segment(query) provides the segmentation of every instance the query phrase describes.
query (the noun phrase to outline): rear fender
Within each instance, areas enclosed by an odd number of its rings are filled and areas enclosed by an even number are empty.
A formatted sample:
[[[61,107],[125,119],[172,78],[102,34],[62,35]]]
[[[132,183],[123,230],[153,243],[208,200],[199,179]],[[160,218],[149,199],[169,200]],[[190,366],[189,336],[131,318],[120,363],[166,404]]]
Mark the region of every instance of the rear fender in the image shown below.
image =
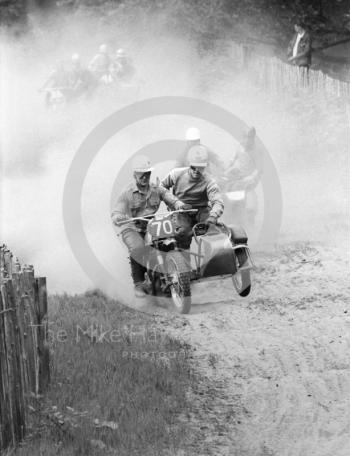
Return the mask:
[[[231,231],[232,235],[232,240],[234,245],[241,244],[247,244],[248,240],[248,238],[247,234],[245,230],[242,226],[238,225],[228,225]]]
[[[241,250],[245,250],[245,251],[247,255],[247,261],[244,266],[239,268],[241,270],[251,269],[255,268],[255,265],[253,261],[249,247],[245,244],[238,244],[234,246],[233,247],[233,251]]]

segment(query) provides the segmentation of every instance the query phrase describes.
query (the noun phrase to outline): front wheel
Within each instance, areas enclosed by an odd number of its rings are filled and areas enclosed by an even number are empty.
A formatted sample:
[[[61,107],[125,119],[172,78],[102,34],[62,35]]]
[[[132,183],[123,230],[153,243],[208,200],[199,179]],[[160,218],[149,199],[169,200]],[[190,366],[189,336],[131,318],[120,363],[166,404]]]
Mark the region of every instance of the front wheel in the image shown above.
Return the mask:
[[[235,274],[233,274],[232,279],[234,287],[239,295],[243,297],[248,296],[251,290],[251,284],[250,269],[245,269],[248,265],[248,256],[246,251],[243,247],[235,250],[236,270]]]
[[[190,284],[191,272],[189,267],[183,255],[178,251],[171,251],[167,256],[166,263],[168,276],[170,283],[170,288],[172,300],[177,310],[183,314],[189,314],[191,307],[191,288]]]

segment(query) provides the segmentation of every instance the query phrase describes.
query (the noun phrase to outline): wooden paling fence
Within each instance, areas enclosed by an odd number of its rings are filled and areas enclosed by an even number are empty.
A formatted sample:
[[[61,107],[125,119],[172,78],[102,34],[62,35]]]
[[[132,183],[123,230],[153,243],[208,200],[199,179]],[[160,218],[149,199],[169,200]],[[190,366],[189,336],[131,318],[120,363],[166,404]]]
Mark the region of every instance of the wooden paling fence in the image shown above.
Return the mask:
[[[236,42],[230,44],[230,55],[239,65],[243,69],[249,70],[249,73],[252,74],[256,83],[263,88],[269,89],[280,93],[297,88],[302,88],[309,93],[323,95],[328,94],[332,96],[346,99],[350,102],[350,83],[333,78],[319,70],[315,70],[311,69],[308,71],[304,68],[288,64],[277,58],[261,55],[254,51],[254,46]]]
[[[49,354],[47,336],[48,329],[47,320],[47,302],[46,279],[34,277],[34,270],[32,266],[21,266],[18,260],[14,260],[12,253],[4,244],[0,249],[0,277],[1,283],[0,306],[0,450],[16,444],[25,436],[28,419],[28,407],[33,396],[38,397],[46,388],[49,382]]]

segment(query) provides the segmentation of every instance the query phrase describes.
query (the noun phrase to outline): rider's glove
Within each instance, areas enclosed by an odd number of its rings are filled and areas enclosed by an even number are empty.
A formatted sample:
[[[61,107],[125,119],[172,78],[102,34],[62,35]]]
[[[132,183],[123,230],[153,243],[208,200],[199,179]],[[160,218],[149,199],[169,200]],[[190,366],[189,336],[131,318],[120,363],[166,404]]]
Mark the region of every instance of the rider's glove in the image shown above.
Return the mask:
[[[175,209],[178,210],[188,210],[192,208],[192,206],[188,204],[181,201],[177,201],[175,204]]]
[[[213,216],[209,216],[206,220],[205,223],[210,224],[216,224],[217,222],[217,218]]]

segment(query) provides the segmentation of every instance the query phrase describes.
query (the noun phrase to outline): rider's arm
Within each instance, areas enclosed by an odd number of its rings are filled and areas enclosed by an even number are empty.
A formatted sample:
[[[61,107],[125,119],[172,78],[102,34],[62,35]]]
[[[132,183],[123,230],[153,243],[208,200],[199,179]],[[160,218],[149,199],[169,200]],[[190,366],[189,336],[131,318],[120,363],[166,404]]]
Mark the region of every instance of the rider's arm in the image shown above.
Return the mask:
[[[245,178],[247,188],[254,188],[258,185],[259,181],[261,178],[263,170],[263,152],[259,144],[256,144],[253,149],[251,158],[253,159],[254,165],[254,170],[250,175]]]
[[[207,189],[207,195],[211,208],[209,215],[213,217],[218,218],[223,214],[224,206],[224,202],[217,183],[216,183],[214,179],[212,179],[208,182]]]
[[[160,185],[161,186],[169,190],[171,188],[175,186],[180,176],[184,174],[190,168],[186,167],[178,167],[180,168],[175,168],[170,171],[166,177],[161,180]]]
[[[306,56],[310,53],[311,47],[311,38],[309,34],[310,33],[305,32],[304,40],[305,42],[305,46],[302,52],[298,53],[295,57],[296,58],[298,58]]]
[[[53,85],[51,84],[54,80],[56,72],[54,71],[56,70],[52,70],[47,79],[43,85],[40,89],[40,90],[44,90],[45,89],[50,85]]]
[[[161,180],[160,185],[162,187],[168,190],[174,186],[176,180],[176,176],[174,172],[177,169],[174,169],[170,171],[166,177]]]
[[[90,62],[88,66],[89,70],[94,71],[96,69],[96,65],[99,57],[98,55],[95,55]]]
[[[242,179],[246,189],[252,189],[256,187],[259,181],[259,175],[257,170],[254,170],[251,174],[247,176]]]
[[[116,202],[114,206],[111,214],[112,222],[115,224],[124,220],[128,219],[131,215],[129,209],[129,204],[127,191],[124,191],[119,197]]]
[[[172,192],[168,190],[164,187],[163,186],[159,186],[159,193],[161,200],[165,202],[166,205],[173,209],[175,208],[175,205],[179,200]]]
[[[229,175],[232,171],[237,169],[238,165],[239,156],[242,152],[242,146],[239,144],[237,148],[234,151],[234,155],[232,159],[230,159],[228,166],[228,167],[225,171],[225,175]]]
[[[292,57],[293,51],[294,46],[297,35],[298,34],[294,34],[290,42],[289,43],[287,50],[287,57]]]

